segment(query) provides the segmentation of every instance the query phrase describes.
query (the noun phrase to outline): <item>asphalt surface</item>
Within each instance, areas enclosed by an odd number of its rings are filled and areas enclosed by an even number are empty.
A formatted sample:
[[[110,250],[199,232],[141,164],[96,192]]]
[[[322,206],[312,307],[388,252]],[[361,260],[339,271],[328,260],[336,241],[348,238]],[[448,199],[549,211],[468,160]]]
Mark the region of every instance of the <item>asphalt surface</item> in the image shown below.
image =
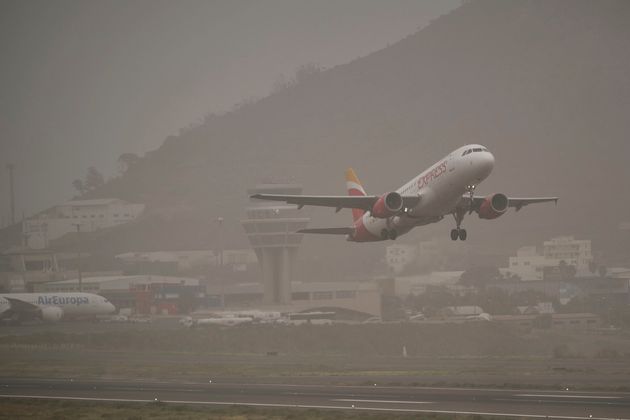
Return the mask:
[[[167,403],[214,405],[243,405],[267,407],[297,407],[385,412],[422,412],[541,417],[572,418],[630,419],[630,393],[608,392],[589,392],[526,390],[448,388],[426,387],[348,386],[261,383],[208,381],[207,383],[191,382],[103,381],[87,381],[79,380],[0,378],[0,398],[30,398],[105,401],[147,402],[158,401]]]

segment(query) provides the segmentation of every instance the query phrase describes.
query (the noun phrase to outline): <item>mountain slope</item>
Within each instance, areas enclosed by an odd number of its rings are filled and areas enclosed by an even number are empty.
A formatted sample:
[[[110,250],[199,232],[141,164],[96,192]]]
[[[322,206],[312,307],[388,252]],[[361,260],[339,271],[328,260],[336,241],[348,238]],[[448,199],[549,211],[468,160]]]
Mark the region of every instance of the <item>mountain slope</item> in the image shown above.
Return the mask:
[[[100,235],[94,250],[164,249],[246,245],[239,223],[247,202],[246,189],[268,178],[293,180],[303,184],[305,193],[344,194],[343,169],[354,166],[370,192],[378,193],[393,189],[456,147],[476,141],[489,147],[498,160],[493,174],[479,189],[479,193],[502,192],[521,195],[561,195],[560,205],[525,209],[520,215],[509,214],[493,222],[465,221],[476,249],[493,253],[560,233],[590,235],[609,231],[630,212],[630,200],[625,193],[630,172],[626,160],[630,152],[630,83],[627,75],[630,68],[630,3],[622,0],[572,0],[507,2],[500,0],[473,0],[437,20],[424,29],[391,46],[350,63],[312,75],[296,85],[227,114],[208,118],[204,124],[170,139],[124,175],[95,193],[99,196],[114,196],[149,204],[149,216],[123,235],[136,239],[123,241],[117,229]],[[308,254],[335,253],[340,261],[359,257],[360,252],[376,255],[382,251],[380,244],[358,252],[343,241],[309,237],[304,243]],[[335,216],[325,210],[313,210],[313,225],[343,225],[349,223],[349,216]],[[410,236],[410,240],[447,235],[450,223],[446,221]],[[226,219],[224,235],[211,234],[212,222],[220,216]]]

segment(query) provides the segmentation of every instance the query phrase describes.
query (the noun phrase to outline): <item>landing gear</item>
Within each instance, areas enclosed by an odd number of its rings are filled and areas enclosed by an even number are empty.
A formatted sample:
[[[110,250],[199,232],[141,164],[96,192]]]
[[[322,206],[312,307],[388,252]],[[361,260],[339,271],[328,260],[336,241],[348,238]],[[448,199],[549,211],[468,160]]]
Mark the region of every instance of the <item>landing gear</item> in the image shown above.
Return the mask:
[[[453,241],[459,239],[465,241],[467,237],[467,233],[465,229],[461,228],[461,224],[463,220],[466,213],[466,208],[457,208],[453,214],[456,224],[456,228],[451,230],[450,236]]]
[[[397,238],[398,234],[396,230],[394,229],[390,230],[384,229],[381,232],[381,238],[384,240],[391,239],[389,240],[394,240]]]
[[[458,239],[465,241],[467,237],[467,232],[464,228],[461,228],[457,229],[452,229],[450,235],[452,240],[454,241]]]

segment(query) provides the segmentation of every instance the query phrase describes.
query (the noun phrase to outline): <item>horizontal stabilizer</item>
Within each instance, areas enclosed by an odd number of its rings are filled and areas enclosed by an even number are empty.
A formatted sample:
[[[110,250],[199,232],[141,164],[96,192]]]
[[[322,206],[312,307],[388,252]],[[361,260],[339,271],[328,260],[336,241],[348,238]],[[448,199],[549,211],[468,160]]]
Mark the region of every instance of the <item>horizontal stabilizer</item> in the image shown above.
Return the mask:
[[[302,229],[297,231],[297,233],[307,233],[320,234],[343,235],[348,235],[354,233],[354,229],[351,227],[341,227],[337,228],[322,228]]]

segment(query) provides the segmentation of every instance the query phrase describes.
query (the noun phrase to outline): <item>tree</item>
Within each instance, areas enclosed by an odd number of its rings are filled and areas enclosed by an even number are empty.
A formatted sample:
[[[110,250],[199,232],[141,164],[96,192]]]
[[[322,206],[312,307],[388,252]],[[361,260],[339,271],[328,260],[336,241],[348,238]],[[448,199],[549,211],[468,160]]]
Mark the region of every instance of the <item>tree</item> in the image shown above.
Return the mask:
[[[466,286],[485,287],[487,284],[503,280],[503,277],[497,267],[487,266],[481,266],[477,267],[473,267],[463,272],[460,278],[459,283]]]
[[[303,83],[304,81],[321,72],[322,70],[320,66],[314,63],[309,63],[302,65],[296,70],[295,75],[295,82],[298,84]]]
[[[575,266],[567,264],[565,260],[561,260],[559,263],[558,267],[560,275],[562,280],[569,280],[574,279],[577,271],[575,267]]]
[[[291,82],[287,80],[287,78],[283,75],[285,74],[280,74],[276,79],[273,84],[272,87],[272,93],[277,93],[281,91],[286,89],[291,86]]]
[[[79,194],[79,195],[83,195],[86,191],[85,190],[85,186],[82,180],[80,179],[75,179],[72,183],[73,187],[76,189]]]
[[[92,191],[97,189],[104,185],[105,181],[103,175],[94,167],[89,167],[86,176],[84,184],[86,191]]]
[[[140,159],[138,155],[134,153],[124,153],[119,156],[118,161],[118,165],[121,173],[125,173],[138,163]]]

